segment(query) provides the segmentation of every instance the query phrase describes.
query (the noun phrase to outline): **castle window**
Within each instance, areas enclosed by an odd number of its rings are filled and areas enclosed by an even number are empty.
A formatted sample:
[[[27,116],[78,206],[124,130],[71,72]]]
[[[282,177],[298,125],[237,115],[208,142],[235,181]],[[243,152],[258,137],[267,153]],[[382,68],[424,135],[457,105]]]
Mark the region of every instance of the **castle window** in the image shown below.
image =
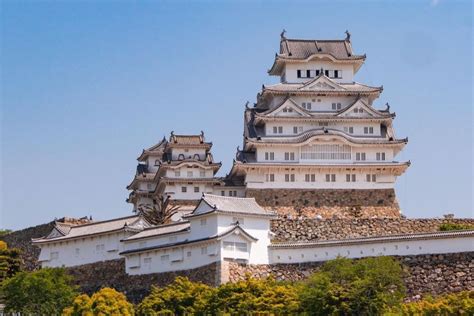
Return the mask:
[[[221,191],[221,196],[225,196],[225,191]]]
[[[354,130],[353,131],[353,127],[344,127],[344,132],[351,134],[353,134]]]
[[[324,73],[325,71],[325,76],[328,77],[329,77],[329,70],[325,70]]]
[[[195,154],[194,157],[195,160],[200,160],[200,155],[199,154]]]
[[[297,78],[301,78],[301,70],[297,70]]]
[[[305,182],[315,182],[315,174],[305,174]]]
[[[284,127],[280,126],[278,128],[278,133],[281,134],[283,133],[283,128]]]
[[[98,244],[100,245],[96,245],[96,251],[98,252],[102,252],[105,248],[104,244]]]
[[[366,153],[356,153],[356,161],[365,161],[366,159]]]
[[[335,110],[340,110],[342,108],[342,104],[338,102],[339,103],[332,103],[332,109]]]
[[[196,193],[200,192],[200,188],[198,187],[194,187],[194,192]]]
[[[325,127],[329,126],[329,122],[319,122],[318,125],[320,126],[324,126]]]
[[[351,159],[351,147],[348,145],[326,144],[316,145],[306,145],[301,147],[301,159],[312,160],[346,160]]]
[[[336,182],[336,175],[334,174],[326,174],[325,177],[326,182]]]
[[[383,160],[381,161],[385,161],[385,152],[381,152],[376,153],[376,160],[378,161]]]
[[[207,219],[203,218],[205,219],[201,219],[200,221],[200,225],[202,226],[206,226],[207,222]]]
[[[364,127],[364,134],[373,134],[374,132],[374,131],[373,127]]]
[[[356,182],[356,174],[346,174],[346,182]]]
[[[208,250],[207,246],[205,247],[201,247],[201,255],[203,255],[207,254]]]
[[[150,257],[146,257],[148,258],[144,258],[144,264],[150,265],[152,261],[152,258]]]
[[[229,191],[229,196],[233,196],[233,191]]]
[[[274,152],[265,152],[265,160],[274,160]]]
[[[278,129],[275,125],[273,128],[273,133],[276,134],[277,134],[278,130]]]
[[[293,128],[293,133],[296,134],[298,133],[298,128],[299,127],[295,126]]]
[[[179,170],[174,172],[175,176],[176,177],[180,177],[180,173],[181,174]]]
[[[273,174],[266,174],[266,182],[274,182],[275,180],[275,175]]]
[[[285,152],[285,160],[295,160],[295,156],[294,152]]]
[[[187,252],[187,257],[191,257],[192,256],[192,252],[190,251]]]
[[[334,78],[341,78],[340,75],[340,71],[338,70],[334,70]]]
[[[57,252],[51,252],[50,255],[51,260],[54,260],[59,258],[59,253]]]
[[[237,197],[237,191],[234,190],[233,193],[234,191],[234,197]]]
[[[376,175],[374,174],[366,174],[366,181],[369,182],[376,182]]]
[[[184,154],[179,154],[178,156],[178,160],[184,160],[185,158]]]
[[[155,166],[158,166],[160,164],[160,160],[158,159],[156,159],[155,162]]]
[[[206,172],[204,171],[200,171],[200,177],[205,177],[206,176]]]
[[[311,78],[311,71],[310,70],[306,70],[306,76],[307,78]]]
[[[285,182],[295,182],[295,174],[285,174]]]
[[[160,259],[161,259],[162,262],[166,262],[169,261],[169,255],[161,255]]]
[[[79,256],[80,252],[80,249],[79,248],[75,248],[75,255],[78,256]]]
[[[183,186],[182,188],[181,186],[181,191],[182,193],[186,193],[187,191],[187,187]]]

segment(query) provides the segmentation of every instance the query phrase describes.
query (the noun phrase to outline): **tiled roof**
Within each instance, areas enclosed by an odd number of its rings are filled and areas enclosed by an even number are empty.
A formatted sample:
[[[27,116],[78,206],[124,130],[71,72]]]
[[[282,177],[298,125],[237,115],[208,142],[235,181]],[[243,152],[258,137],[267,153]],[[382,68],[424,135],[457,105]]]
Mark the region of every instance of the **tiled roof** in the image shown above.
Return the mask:
[[[272,215],[275,213],[267,211],[257,204],[255,198],[245,198],[222,196],[210,194],[203,194],[202,200],[208,204],[209,206],[213,207],[215,211],[224,212],[234,213],[251,214],[268,215]],[[193,212],[193,215],[197,215],[200,213]]]
[[[103,221],[87,224],[74,226],[70,228],[68,232],[63,236],[52,238],[41,238],[32,240],[34,243],[49,242],[66,240],[67,239],[78,238],[92,235],[96,235],[120,230],[126,228],[140,230],[144,228],[149,226],[149,224],[137,215],[126,217]],[[63,231],[63,227],[61,225],[61,231]]]
[[[457,231],[435,232],[411,234],[396,235],[372,237],[355,238],[347,239],[306,242],[277,242],[269,246],[273,248],[304,248],[319,247],[356,244],[356,245],[363,244],[381,242],[392,242],[412,240],[437,239],[463,237],[470,237],[474,236],[474,230],[465,230],[463,231]]]
[[[168,141],[172,144],[185,145],[192,145],[211,144],[209,143],[205,143],[204,137],[204,133],[202,133],[198,135],[177,135],[172,132],[170,137],[170,141]]]
[[[375,138],[357,137],[338,130],[322,127],[324,128],[316,128],[295,136],[281,136],[263,137],[259,139],[248,139],[248,142],[267,144],[296,144],[304,142],[316,136],[321,136],[328,135],[339,136],[353,143],[362,144],[401,144],[409,142],[407,138],[403,139],[395,139],[391,140],[384,138]]]
[[[314,40],[292,39],[282,39],[280,43],[280,56],[284,56],[285,58],[300,59],[305,59],[316,54],[328,54],[339,60],[350,59],[364,59],[366,56],[357,55],[353,55],[350,42],[343,40]]]
[[[208,237],[191,240],[187,240],[171,243],[160,245],[141,248],[124,251],[119,254],[124,255],[149,251],[161,249],[168,248],[176,247],[185,245],[213,240],[218,240],[232,233],[237,230],[242,235],[253,241],[259,240],[248,233],[238,224],[237,224],[230,227],[226,230],[218,234]]]
[[[350,83],[337,83],[344,89],[338,90],[333,89],[321,90],[319,89],[317,90],[301,89],[308,85],[305,83],[279,83],[274,85],[264,86],[262,93],[271,92],[289,93],[291,92],[312,93],[327,92],[344,93],[348,93],[352,92],[357,93],[372,93],[381,92],[383,88],[381,87],[374,87],[355,82]]]
[[[185,231],[189,230],[190,224],[187,220],[182,222],[174,223],[173,224],[161,225],[154,227],[147,228],[140,232],[123,240],[125,241],[132,241],[145,238],[156,236]]]

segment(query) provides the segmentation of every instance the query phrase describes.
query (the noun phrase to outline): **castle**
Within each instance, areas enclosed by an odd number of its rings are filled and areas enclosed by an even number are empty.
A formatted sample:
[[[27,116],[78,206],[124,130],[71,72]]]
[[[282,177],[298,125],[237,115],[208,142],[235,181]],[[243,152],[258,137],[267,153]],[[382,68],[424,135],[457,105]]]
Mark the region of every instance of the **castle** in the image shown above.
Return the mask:
[[[263,87],[252,109],[247,104],[244,114],[244,131],[243,148],[238,150],[230,173],[224,178],[213,177],[222,165],[214,162],[210,150],[213,143],[206,142],[203,135],[176,135],[172,132],[170,137],[143,151],[138,160],[137,172],[132,182],[127,188],[132,191],[128,200],[136,211],[140,206],[152,203],[153,197],[165,195],[184,207],[197,203],[203,192],[225,196],[254,197],[261,206],[285,214],[329,217],[356,213],[367,216],[399,217],[400,213],[394,190],[395,179],[408,168],[411,162],[399,162],[394,159],[407,143],[407,138],[396,139],[393,125],[395,115],[388,104],[381,111],[375,108],[374,103],[382,92],[383,87],[372,87],[354,81],[354,77],[366,59],[366,55],[357,55],[353,51],[349,32],[344,40],[311,40],[287,39],[283,31],[280,42],[280,49],[268,74],[280,77],[280,84]]]
[[[352,258],[383,255],[400,256],[473,251],[474,231],[454,232],[429,232],[336,240],[287,241],[275,240],[270,226],[273,220],[298,217],[317,219],[332,218],[400,218],[400,211],[394,191],[395,180],[409,168],[410,162],[398,162],[395,158],[409,140],[395,137],[393,126],[394,113],[388,107],[376,110],[375,103],[383,88],[356,83],[353,79],[367,57],[353,53],[350,34],[341,40],[311,40],[289,39],[282,32],[280,42],[280,49],[268,74],[280,77],[280,83],[262,88],[253,107],[246,106],[244,114],[244,136],[242,149],[238,149],[230,172],[224,177],[215,177],[222,164],[214,161],[211,151],[212,143],[206,141],[204,133],[197,135],[179,135],[174,133],[141,153],[135,176],[127,188],[131,191],[127,201],[133,205],[134,216],[78,225],[58,223],[48,236],[32,240],[41,250],[39,260],[43,266],[75,266],[103,261],[124,259],[126,274],[135,275],[188,270],[228,261],[255,265],[296,264],[329,260],[341,256]],[[153,226],[143,215],[142,208],[155,204],[159,197],[168,197],[173,204],[181,207],[171,223]]]

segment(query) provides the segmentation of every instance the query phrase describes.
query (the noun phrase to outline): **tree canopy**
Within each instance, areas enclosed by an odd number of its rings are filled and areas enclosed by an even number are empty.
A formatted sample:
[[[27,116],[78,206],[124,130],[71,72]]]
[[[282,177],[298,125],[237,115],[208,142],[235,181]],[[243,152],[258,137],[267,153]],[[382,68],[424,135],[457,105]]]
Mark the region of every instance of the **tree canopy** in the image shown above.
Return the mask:
[[[71,304],[74,298],[77,294],[76,289],[72,284],[72,278],[61,268],[45,268],[40,270],[31,272],[19,272],[14,276],[4,281],[2,285],[2,293],[4,297],[6,312],[19,312],[25,314],[38,314],[51,315],[60,314],[65,307]]]
[[[128,302],[124,294],[111,288],[102,288],[101,290],[95,293],[90,297],[86,294],[79,295],[74,300],[71,306],[64,309],[63,314],[65,316],[81,316],[104,315],[118,315],[129,316],[134,315],[134,309],[132,304]]]

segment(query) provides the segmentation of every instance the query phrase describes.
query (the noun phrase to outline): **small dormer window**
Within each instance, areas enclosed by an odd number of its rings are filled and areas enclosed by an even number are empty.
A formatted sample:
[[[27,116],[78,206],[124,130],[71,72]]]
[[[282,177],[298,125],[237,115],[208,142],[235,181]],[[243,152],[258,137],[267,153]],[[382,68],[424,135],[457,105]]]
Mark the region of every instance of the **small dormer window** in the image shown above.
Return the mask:
[[[184,154],[179,154],[178,156],[178,160],[184,160],[185,158]]]
[[[301,70],[297,70],[297,78],[301,78]]]
[[[199,154],[195,154],[194,157],[195,160],[200,160],[200,155]]]
[[[156,165],[154,166],[158,166],[160,164],[160,160],[158,159],[156,159],[154,164]]]
[[[335,110],[340,110],[342,108],[342,104],[338,102],[336,103],[332,103],[332,109]]]

